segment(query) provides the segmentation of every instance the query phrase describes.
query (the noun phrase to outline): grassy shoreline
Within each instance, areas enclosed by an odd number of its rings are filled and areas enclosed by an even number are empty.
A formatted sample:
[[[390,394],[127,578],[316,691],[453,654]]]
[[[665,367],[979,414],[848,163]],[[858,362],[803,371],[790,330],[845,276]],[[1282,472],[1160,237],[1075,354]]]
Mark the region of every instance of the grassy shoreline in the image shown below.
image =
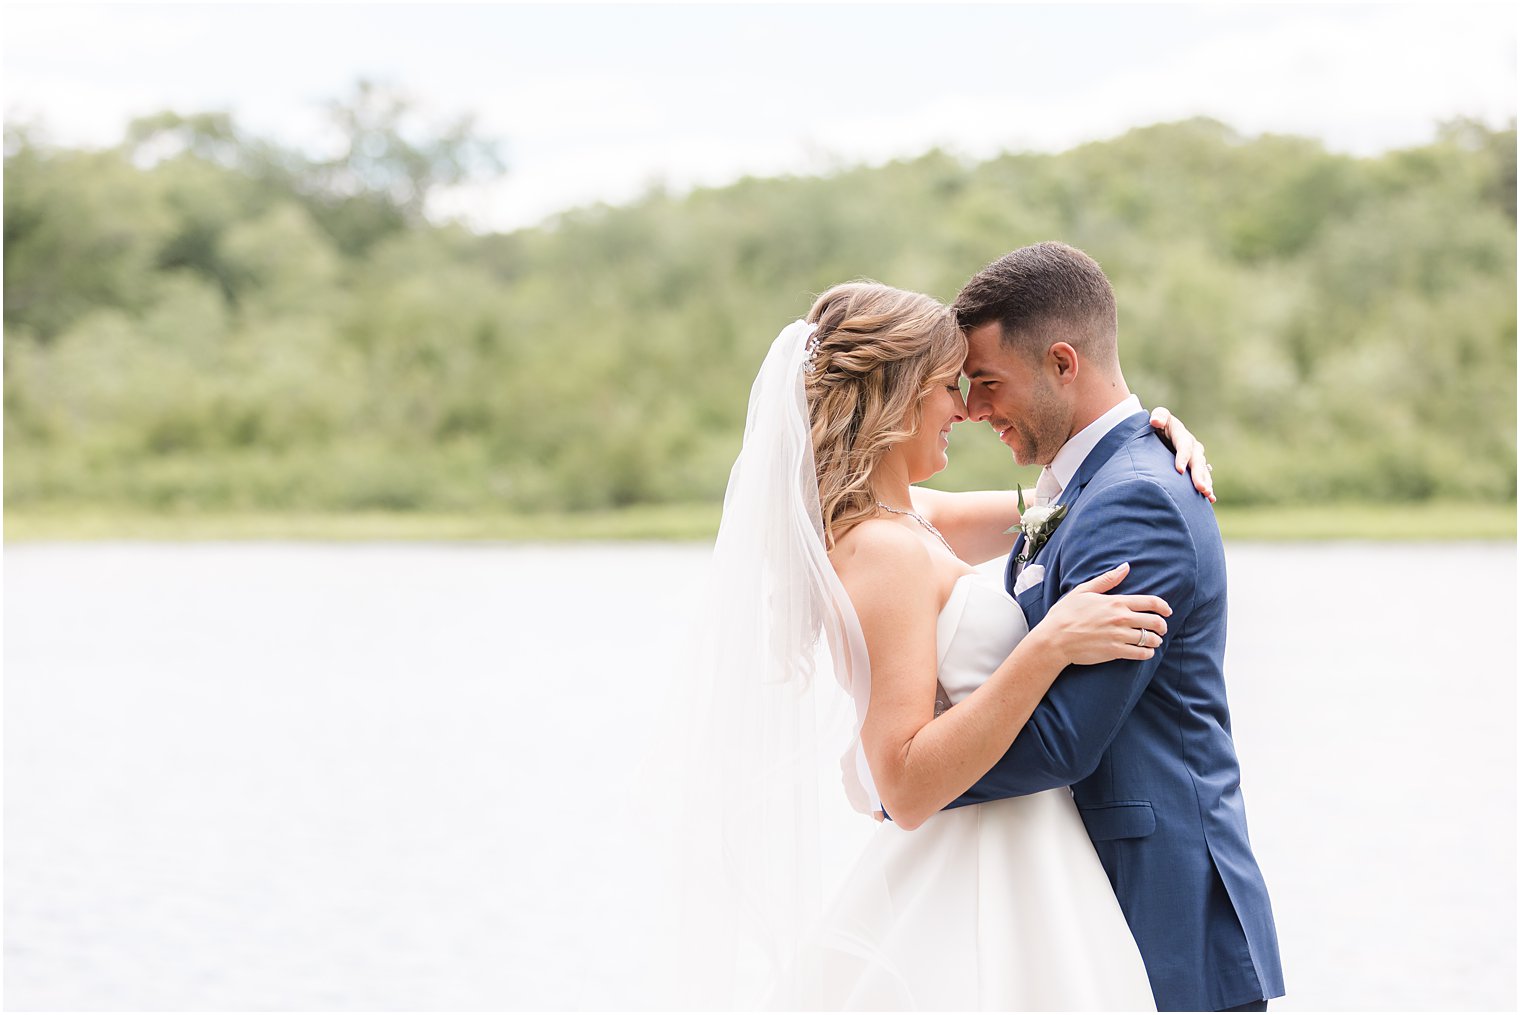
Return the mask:
[[[527,542],[626,541],[709,541],[715,534],[721,508],[713,503],[631,507],[612,511],[534,515],[410,513],[366,513],[338,514],[241,512],[162,514],[76,509],[7,508],[4,513],[4,540],[9,543],[45,541],[220,541],[263,540],[318,541],[492,541]],[[1512,504],[1432,502],[1406,505],[1329,504],[1216,509],[1225,539],[1240,541],[1395,540],[1515,540],[1517,508]]]

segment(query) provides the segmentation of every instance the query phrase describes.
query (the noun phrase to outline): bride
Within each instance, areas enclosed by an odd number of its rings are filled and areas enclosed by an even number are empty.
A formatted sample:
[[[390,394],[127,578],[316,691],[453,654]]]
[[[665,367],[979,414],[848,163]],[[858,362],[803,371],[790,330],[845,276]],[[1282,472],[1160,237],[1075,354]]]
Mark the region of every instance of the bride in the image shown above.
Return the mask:
[[[699,932],[711,936],[723,918],[758,945],[762,961],[748,970],[767,1007],[818,1009],[1155,1009],[1141,957],[1067,789],[942,810],[1002,757],[1050,685],[1067,665],[1150,658],[1166,630],[1167,604],[1155,597],[1111,594],[1128,572],[1125,565],[1075,589],[1032,631],[999,577],[973,568],[1011,550],[1020,498],[1002,492],[950,494],[913,487],[946,467],[949,432],[967,413],[957,382],[966,347],[951,310],[928,296],[861,281],[833,287],[775,339],[752,389],[743,448],[732,472],[714,556],[703,670],[710,676],[703,775],[722,812],[719,845],[729,893],[709,900]],[[825,906],[819,892],[822,841],[815,755],[828,735],[828,684],[815,680],[814,646],[824,635],[842,700],[853,714],[840,739],[845,793],[854,809],[881,822]],[[1208,475],[1186,429],[1173,418],[1166,430],[1196,478]]]

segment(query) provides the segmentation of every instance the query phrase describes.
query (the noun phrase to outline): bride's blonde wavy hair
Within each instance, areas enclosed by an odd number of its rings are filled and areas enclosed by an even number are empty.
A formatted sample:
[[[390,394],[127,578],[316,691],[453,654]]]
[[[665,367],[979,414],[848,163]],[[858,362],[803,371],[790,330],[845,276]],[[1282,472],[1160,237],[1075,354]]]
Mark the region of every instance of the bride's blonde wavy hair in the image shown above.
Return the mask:
[[[805,384],[826,546],[832,550],[838,538],[859,522],[876,513],[875,498],[869,483],[872,470],[890,448],[914,436],[921,421],[923,399],[938,385],[958,376],[966,354],[966,341],[957,325],[954,310],[931,297],[866,280],[836,285],[818,298],[805,319],[818,325],[817,346]]]

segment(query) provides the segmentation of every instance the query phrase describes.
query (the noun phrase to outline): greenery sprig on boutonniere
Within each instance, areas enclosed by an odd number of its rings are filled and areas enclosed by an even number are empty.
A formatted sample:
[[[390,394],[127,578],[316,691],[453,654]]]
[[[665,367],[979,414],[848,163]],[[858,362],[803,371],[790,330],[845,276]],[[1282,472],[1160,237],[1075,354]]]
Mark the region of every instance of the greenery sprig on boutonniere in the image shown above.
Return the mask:
[[[1021,486],[1017,486],[1020,520],[1018,524],[1004,531],[1006,535],[1020,530],[1025,538],[1024,547],[1016,559],[1015,563],[1028,564],[1048,540],[1067,513],[1067,504],[1026,507]]]

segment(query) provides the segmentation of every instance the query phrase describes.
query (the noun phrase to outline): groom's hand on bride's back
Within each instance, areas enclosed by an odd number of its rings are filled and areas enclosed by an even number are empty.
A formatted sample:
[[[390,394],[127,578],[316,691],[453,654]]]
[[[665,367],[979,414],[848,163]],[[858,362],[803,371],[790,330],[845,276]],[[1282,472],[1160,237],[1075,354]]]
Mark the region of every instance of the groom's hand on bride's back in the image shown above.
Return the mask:
[[[1146,660],[1151,658],[1167,632],[1166,617],[1173,612],[1165,600],[1157,596],[1139,594],[1121,595],[1112,593],[1130,573],[1129,563],[1122,563],[1096,577],[1075,586],[1055,604],[1034,632],[1050,639],[1064,658],[1074,665],[1093,665],[1119,659]]]

